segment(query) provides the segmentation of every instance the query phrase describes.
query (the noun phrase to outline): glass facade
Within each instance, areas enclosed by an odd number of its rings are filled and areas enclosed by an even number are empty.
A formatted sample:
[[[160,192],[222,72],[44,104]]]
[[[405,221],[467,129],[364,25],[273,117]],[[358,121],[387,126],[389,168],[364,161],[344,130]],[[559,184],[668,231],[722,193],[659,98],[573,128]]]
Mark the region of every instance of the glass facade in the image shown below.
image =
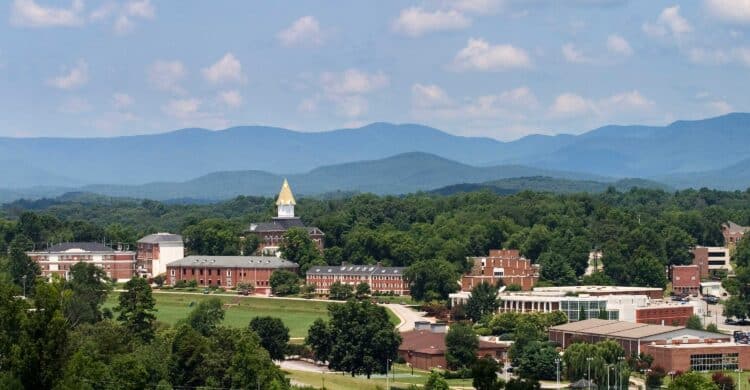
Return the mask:
[[[723,354],[719,353],[720,354],[698,354],[690,356],[690,362],[691,370],[698,371],[734,370],[738,369],[739,360],[738,353],[727,353]]]
[[[619,320],[619,312],[615,310],[607,310],[607,300],[583,300],[572,298],[574,299],[565,299],[560,302],[560,310],[565,313],[569,320],[570,321],[578,321],[582,319],[586,319],[599,318],[601,310],[605,310],[606,313],[609,320]],[[582,309],[586,318],[580,318]]]

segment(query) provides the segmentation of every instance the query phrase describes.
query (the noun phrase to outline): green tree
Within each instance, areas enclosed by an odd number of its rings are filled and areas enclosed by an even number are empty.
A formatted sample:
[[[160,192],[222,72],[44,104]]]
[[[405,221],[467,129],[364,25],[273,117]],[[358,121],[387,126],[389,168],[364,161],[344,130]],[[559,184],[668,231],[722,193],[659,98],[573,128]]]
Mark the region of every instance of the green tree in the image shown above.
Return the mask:
[[[524,346],[517,358],[518,366],[518,374],[521,378],[553,380],[556,378],[556,365],[555,361],[559,356],[553,346],[546,342],[538,341],[533,341]]]
[[[747,318],[748,310],[748,305],[738,296],[733,296],[723,302],[724,308],[724,316],[728,318],[736,318],[740,320]]]
[[[541,254],[538,261],[541,268],[540,275],[543,279],[562,286],[569,285],[575,285],[577,282],[576,273],[566,260],[560,254],[551,252],[546,252]]]
[[[386,373],[386,361],[393,361],[396,357],[397,349],[401,342],[401,337],[390,322],[384,308],[367,301],[357,301],[351,300],[343,304],[330,304],[328,308],[331,321],[327,325],[322,321],[317,321],[311,326],[306,342],[312,346],[317,359],[321,361],[328,361],[328,366],[333,369],[348,372],[353,376],[359,374],[365,375],[369,378],[373,372]]]
[[[496,313],[500,303],[497,294],[498,289],[488,283],[483,282],[474,287],[471,291],[471,295],[466,304],[466,313],[469,318],[476,323],[483,319],[486,316]]]
[[[36,282],[36,277],[41,274],[41,270],[38,264],[26,255],[26,251],[33,249],[33,244],[26,236],[18,234],[10,244],[9,252],[8,269],[12,282],[22,290],[25,290],[26,294],[33,295],[34,289]]]
[[[300,287],[300,283],[297,274],[289,271],[282,270],[278,270],[273,272],[269,280],[271,290],[274,295],[281,296],[291,295],[299,293]]]
[[[464,324],[459,323],[451,325],[445,338],[446,350],[445,355],[449,368],[453,369],[466,368],[471,366],[476,359],[479,346],[479,339],[471,326]]]
[[[261,242],[258,236],[254,234],[250,234],[245,237],[243,242],[242,253],[247,256],[255,254],[259,247]]]
[[[227,375],[231,380],[229,387],[246,389],[259,388],[273,390],[282,390],[290,388],[289,381],[285,377],[283,373],[274,363],[269,356],[265,349],[261,347],[259,337],[252,332],[245,331],[240,333],[240,335],[234,345],[234,351],[230,356],[230,363]]]
[[[215,218],[213,219],[206,219],[188,227],[183,230],[183,234],[186,244],[186,248],[191,254],[208,255],[239,255],[239,229],[233,224],[221,219]]]
[[[700,317],[694,314],[689,317],[685,326],[689,329],[702,330],[703,328],[702,322]]]
[[[146,280],[142,278],[134,277],[124,285],[125,291],[119,295],[119,304],[115,310],[119,312],[118,321],[122,322],[128,331],[133,335],[146,342],[152,340],[154,336],[155,308],[155,301],[152,295],[152,291],[150,286]]]
[[[284,234],[283,240],[279,248],[284,258],[299,265],[299,271],[304,275],[311,265],[326,265],[323,259],[320,251],[310,237],[308,231],[302,228],[295,227],[287,230]]]
[[[472,384],[475,389],[480,390],[498,390],[502,388],[502,383],[499,382],[497,373],[500,369],[500,366],[496,360],[490,356],[486,356],[475,361],[471,368]]]
[[[691,250],[696,245],[696,240],[681,228],[674,226],[668,226],[663,232],[666,256],[667,256],[667,265],[686,265],[692,263],[693,257]]]
[[[414,299],[427,301],[434,300],[446,300],[449,294],[458,290],[458,286],[459,275],[453,265],[449,262],[445,260],[421,260],[414,263],[405,271],[404,275],[409,282],[411,295]]]
[[[425,390],[450,390],[450,386],[443,376],[439,372],[435,371],[431,371],[423,388]]]
[[[354,289],[352,285],[343,283],[336,281],[330,285],[329,290],[329,298],[335,300],[347,300],[354,296]]]
[[[179,386],[196,387],[204,384],[204,373],[201,368],[205,366],[204,362],[207,354],[210,350],[209,341],[198,332],[187,324],[177,326],[172,343],[172,359],[170,373],[171,383]]]
[[[196,307],[189,313],[185,322],[190,326],[204,336],[208,336],[215,332],[219,325],[224,320],[225,314],[222,301],[218,298],[212,298],[200,301]]]
[[[505,390],[540,390],[541,386],[539,382],[535,380],[514,378],[510,380],[505,384]]]
[[[81,323],[93,323],[99,321],[103,318],[101,308],[106,300],[108,294],[111,290],[111,286],[104,270],[94,264],[79,262],[71,267],[69,275],[69,280],[65,286],[72,293],[67,295],[64,301],[63,309],[67,323],[72,327],[74,327]]]
[[[707,377],[700,373],[691,371],[675,377],[668,387],[669,390],[719,390],[719,387]]]
[[[260,345],[267,350],[272,360],[284,360],[286,347],[289,340],[289,330],[284,324],[281,319],[268,316],[262,317],[254,317],[249,324],[249,328],[257,334],[260,338]]]
[[[365,299],[370,296],[371,292],[370,286],[369,284],[365,282],[360,282],[356,287],[356,289],[355,294],[356,298],[360,300]]]

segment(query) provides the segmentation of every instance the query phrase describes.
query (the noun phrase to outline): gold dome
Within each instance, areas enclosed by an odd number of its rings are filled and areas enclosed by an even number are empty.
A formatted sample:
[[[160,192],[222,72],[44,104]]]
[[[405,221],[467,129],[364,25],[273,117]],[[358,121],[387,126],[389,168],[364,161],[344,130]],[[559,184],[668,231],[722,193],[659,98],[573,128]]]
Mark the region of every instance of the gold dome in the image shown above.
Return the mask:
[[[296,203],[290,187],[286,179],[285,178],[283,183],[276,202],[276,206],[285,205],[296,205]]]

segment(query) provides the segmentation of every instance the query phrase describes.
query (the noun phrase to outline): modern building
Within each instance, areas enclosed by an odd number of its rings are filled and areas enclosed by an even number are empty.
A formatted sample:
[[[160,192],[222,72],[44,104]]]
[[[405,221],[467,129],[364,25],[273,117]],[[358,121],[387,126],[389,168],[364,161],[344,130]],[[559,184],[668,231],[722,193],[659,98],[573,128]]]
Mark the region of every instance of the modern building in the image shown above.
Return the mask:
[[[136,252],[121,249],[116,250],[104,244],[93,242],[74,242],[53,245],[44,250],[27,252],[28,256],[40,265],[43,276],[49,277],[53,275],[57,275],[67,279],[69,275],[70,268],[78,262],[92,263],[104,270],[107,276],[116,281],[128,281],[135,275]]]
[[[700,270],[700,274],[701,278],[705,278],[709,277],[711,271],[722,270],[731,271],[732,269],[730,258],[730,249],[726,247],[713,247],[697,246],[692,250],[693,256],[693,264],[698,266]]]
[[[430,370],[436,368],[443,369],[447,368],[445,353],[446,349],[445,338],[448,327],[444,324],[433,324],[417,321],[414,330],[401,333],[402,342],[398,349],[398,356],[414,368],[425,370]],[[491,341],[487,338],[480,338],[477,357],[490,356],[501,362],[505,362],[507,358],[507,353],[512,343],[507,341]]]
[[[732,343],[729,336],[723,334],[672,326],[640,324],[629,322],[592,319],[550,327],[549,339],[564,348],[575,342],[583,342],[594,343],[606,340],[613,340],[622,346],[626,356],[644,353],[655,357],[652,366],[661,366],[667,371],[704,371],[720,369],[730,370],[750,368],[750,346]]]
[[[328,294],[330,287],[333,283],[338,282],[355,286],[361,283],[366,283],[370,286],[371,292],[386,293],[392,293],[398,295],[410,295],[409,284],[403,274],[406,268],[402,267],[385,267],[378,265],[343,265],[339,266],[313,266],[307,271],[306,278],[306,284],[316,285],[316,293],[321,294]]]
[[[213,286],[229,288],[234,288],[240,283],[247,283],[254,287],[254,292],[262,294],[270,294],[270,278],[273,272],[280,270],[296,271],[298,267],[295,263],[273,256],[204,256],[197,255],[185,257],[167,264],[167,273],[168,283],[173,286],[181,280],[189,281],[194,280],[201,286]]]
[[[184,257],[184,244],[182,236],[176,234],[166,233],[156,233],[145,236],[137,241],[137,247],[136,256],[138,273],[142,275],[151,277],[166,273],[166,265],[171,262],[180,259]]]
[[[531,261],[521,256],[518,250],[496,249],[490,251],[489,255],[484,257],[473,257],[469,258],[473,265],[471,271],[467,274],[462,276],[461,281],[461,291],[470,291],[476,286],[482,283],[487,283],[495,285],[499,282],[506,286],[512,285],[516,285],[520,286],[522,290],[531,290],[538,279],[538,268],[530,263]]]
[[[285,178],[276,202],[277,210],[277,217],[273,218],[271,222],[264,222],[252,223],[244,232],[246,236],[251,235],[258,236],[260,243],[258,251],[263,254],[272,255],[277,252],[287,230],[294,228],[298,228],[305,229],[316,246],[322,251],[324,247],[324,234],[318,227],[306,227],[299,217],[295,217],[295,208],[296,202],[290,187]]]
[[[671,266],[671,277],[673,289],[673,292],[678,295],[692,295],[696,296],[700,294],[701,273],[699,265]]]
[[[724,237],[724,245],[727,247],[733,247],[743,238],[744,234],[750,231],[750,227],[742,226],[735,223],[731,221],[726,221],[728,222],[722,224],[722,233]]]
[[[623,295],[645,295],[652,299],[659,299],[663,298],[664,290],[660,288],[648,287],[614,286],[594,286],[568,286],[546,287],[539,287],[532,289],[536,293],[560,293],[570,295],[575,295],[586,294],[594,296]]]

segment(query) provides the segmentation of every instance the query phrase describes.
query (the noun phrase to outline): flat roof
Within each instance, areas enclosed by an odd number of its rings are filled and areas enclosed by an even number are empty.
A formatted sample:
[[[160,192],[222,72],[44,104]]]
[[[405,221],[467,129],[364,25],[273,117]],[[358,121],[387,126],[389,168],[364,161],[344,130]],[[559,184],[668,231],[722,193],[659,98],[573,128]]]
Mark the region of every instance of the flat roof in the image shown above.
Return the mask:
[[[612,320],[590,319],[552,327],[549,330],[579,333],[600,336],[606,336],[622,338],[637,339],[673,332],[685,328],[671,326],[646,324]]]
[[[215,256],[191,255],[175,261],[168,263],[166,267],[173,267],[177,266],[188,267],[227,268],[298,268],[297,264],[282,258],[271,256]]]
[[[735,347],[750,348],[750,345],[745,344],[741,344],[733,342],[713,342],[707,343],[703,342],[701,343],[680,343],[658,344],[648,344],[648,347],[652,348],[675,349],[703,348],[720,348]]]
[[[532,290],[535,292],[564,292],[587,293],[596,293],[619,292],[628,292],[651,291],[662,291],[662,288],[647,287],[617,286],[560,286],[556,287],[536,287]]]

